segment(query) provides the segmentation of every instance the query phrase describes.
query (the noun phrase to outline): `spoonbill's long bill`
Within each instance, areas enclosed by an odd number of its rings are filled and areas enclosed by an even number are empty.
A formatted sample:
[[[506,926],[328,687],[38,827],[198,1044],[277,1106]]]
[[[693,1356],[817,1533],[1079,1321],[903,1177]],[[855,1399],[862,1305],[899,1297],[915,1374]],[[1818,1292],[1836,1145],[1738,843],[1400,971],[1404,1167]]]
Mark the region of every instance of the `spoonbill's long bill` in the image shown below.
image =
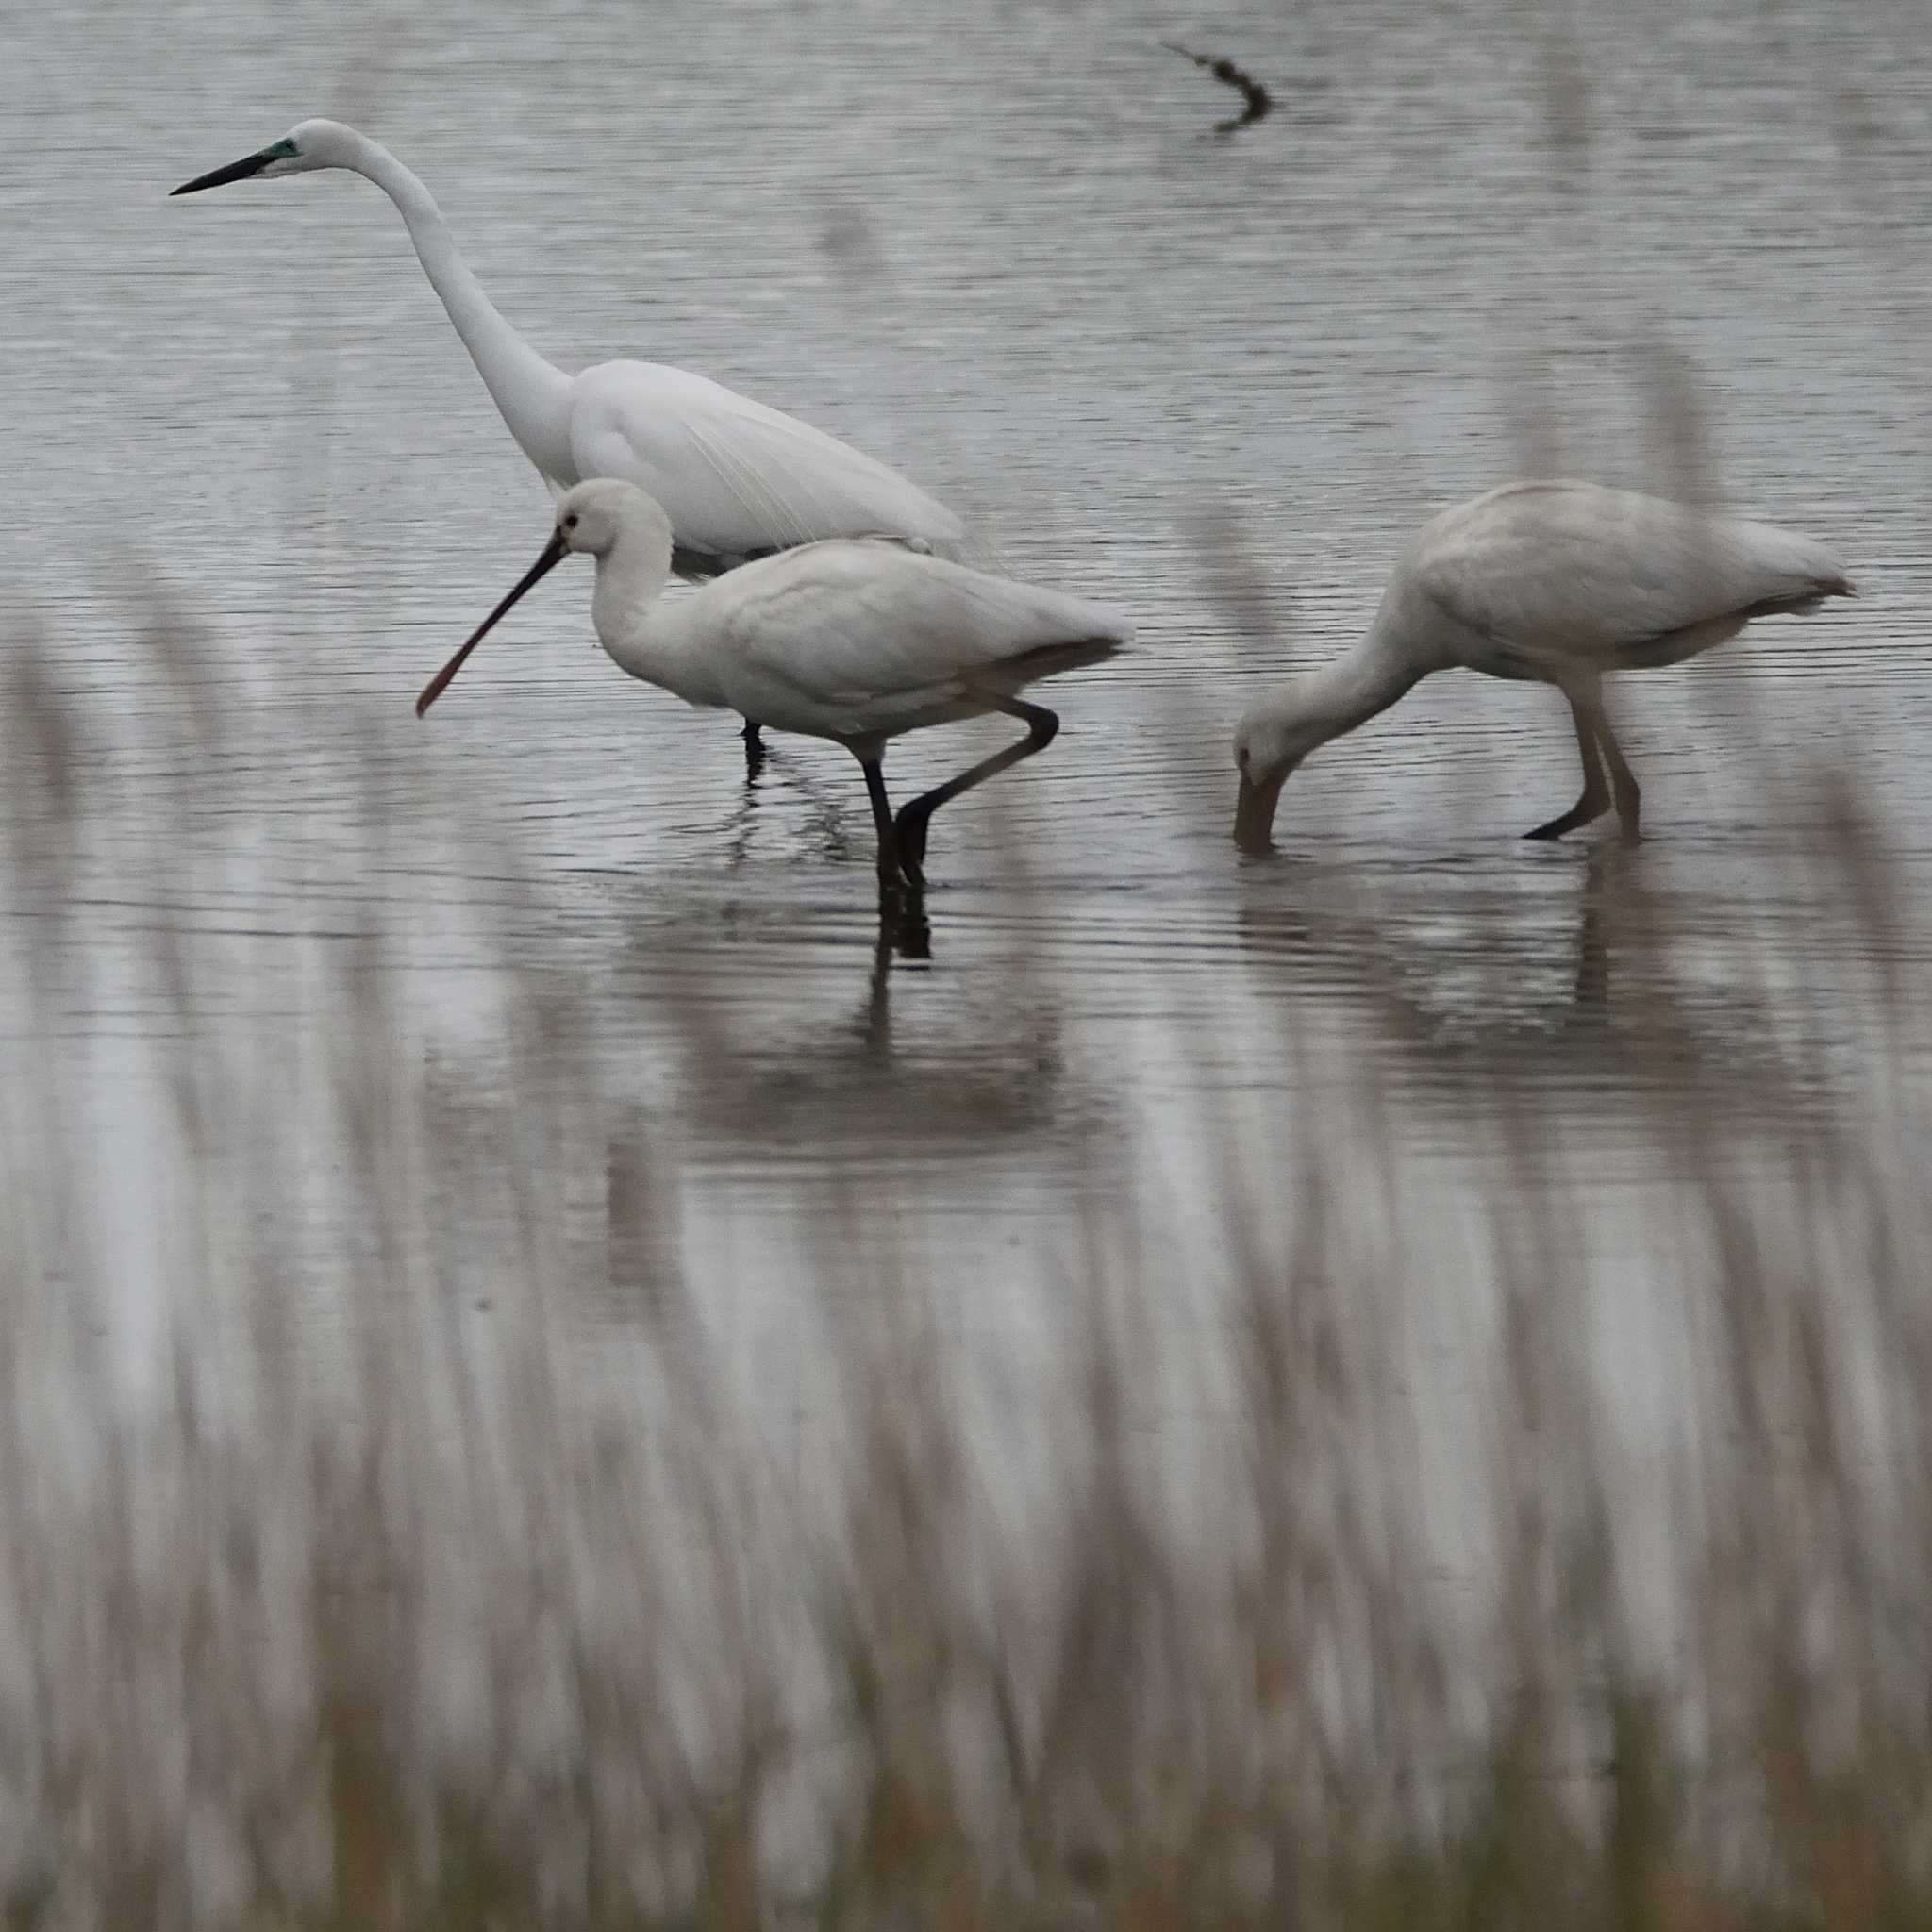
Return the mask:
[[[961,521],[893,470],[806,424],[679,367],[631,360],[607,361],[572,375],[544,359],[509,326],[464,262],[441,212],[422,181],[385,147],[340,122],[309,119],[258,152],[172,190],[179,196],[249,178],[339,168],[364,175],[386,192],[402,214],[421,264],[517,443],[556,494],[589,477],[620,477],[640,486],[665,507],[674,530],[673,570],[681,576],[705,579],[763,554],[834,536],[891,536],[928,547],[954,545],[965,537]]]
[[[1679,663],[1729,639],[1760,615],[1809,611],[1826,598],[1856,594],[1843,568],[1820,545],[1785,530],[1637,493],[1570,481],[1509,483],[1440,514],[1424,525],[1398,565],[1366,638],[1346,657],[1260,699],[1241,718],[1234,741],[1241,783],[1233,836],[1244,851],[1266,851],[1284,781],[1309,753],[1384,710],[1429,673],[1457,668],[1554,685],[1569,699],[1582,762],[1583,791],[1575,806],[1525,836],[1552,840],[1615,808],[1624,839],[1638,837],[1640,789],[1610,728],[1601,688],[1605,674]]]
[[[827,540],[749,563],[676,600],[660,599],[671,569],[673,535],[665,511],[631,483],[601,478],[575,486],[557,505],[555,530],[536,562],[427,686],[415,706],[420,717],[444,690],[477,643],[536,583],[573,551],[596,559],[593,620],[601,644],[622,669],[700,708],[729,709],[778,729],[829,740],[850,750],[863,768],[875,824],[881,889],[922,885],[928,821],[939,807],[1046,746],[1058,729],[1056,714],[1017,695],[1036,680],[1110,658],[1131,636],[1129,622],[1114,609],[881,541]],[[1008,714],[1026,726],[1026,736],[891,812],[880,767],[888,741],[904,733],[993,712]]]

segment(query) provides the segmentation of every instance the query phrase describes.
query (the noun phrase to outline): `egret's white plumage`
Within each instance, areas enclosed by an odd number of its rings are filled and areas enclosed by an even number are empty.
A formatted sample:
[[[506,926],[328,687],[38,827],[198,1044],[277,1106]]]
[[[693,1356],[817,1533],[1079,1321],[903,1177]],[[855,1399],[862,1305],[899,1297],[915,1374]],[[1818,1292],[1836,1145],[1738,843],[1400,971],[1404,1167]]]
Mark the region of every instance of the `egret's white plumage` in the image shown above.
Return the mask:
[[[580,483],[558,501],[554,535],[534,566],[454,656],[418,700],[419,716],[441,692],[476,643],[541,576],[573,551],[596,558],[592,618],[602,645],[621,668],[701,708],[730,709],[773,728],[830,740],[850,749],[864,767],[877,826],[881,879],[920,883],[927,820],[938,806],[1046,745],[1058,728],[1055,714],[1017,697],[1033,681],[1109,657],[1131,637],[1128,620],[1109,608],[878,541],[824,541],[747,564],[675,601],[660,598],[671,570],[672,528],[663,509],[644,492],[619,479]],[[879,768],[887,741],[905,732],[999,711],[1026,723],[1028,736],[890,815]]]
[[[1808,609],[1826,597],[1855,594],[1842,568],[1822,546],[1786,530],[1641,494],[1574,481],[1507,483],[1426,523],[1398,564],[1368,635],[1353,653],[1260,700],[1241,718],[1235,739],[1241,787],[1234,836],[1246,849],[1266,849],[1282,784],[1307,753],[1386,708],[1428,673],[1456,668],[1556,685],[1571,703],[1584,771],[1584,791],[1575,808],[1529,835],[1555,838],[1615,807],[1626,837],[1636,835],[1640,792],[1604,713],[1601,683],[1606,673],[1674,664],[1733,637],[1755,616]]]
[[[362,175],[387,192],[405,221],[422,265],[518,444],[557,493],[590,477],[622,477],[645,490],[662,505],[673,522],[677,573],[701,578],[774,550],[834,536],[885,535],[932,545],[957,544],[965,536],[959,519],[890,468],[813,427],[682,368],[630,360],[605,362],[570,376],[528,347],[498,312],[460,257],[443,216],[421,180],[382,145],[341,123],[310,119],[266,149],[176,188],[178,195],[253,176],[340,168]]]

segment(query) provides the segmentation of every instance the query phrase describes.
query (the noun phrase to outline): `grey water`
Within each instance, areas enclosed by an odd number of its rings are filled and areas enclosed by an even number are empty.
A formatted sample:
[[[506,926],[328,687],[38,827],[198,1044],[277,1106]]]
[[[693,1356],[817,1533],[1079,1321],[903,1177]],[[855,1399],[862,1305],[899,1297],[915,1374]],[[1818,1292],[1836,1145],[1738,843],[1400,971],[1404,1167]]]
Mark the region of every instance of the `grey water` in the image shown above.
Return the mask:
[[[1419,1180],[1455,1192],[1475,1155],[1457,1125],[1471,1082],[1534,1092],[1564,1124],[1614,1253],[1624,1193],[1647,1181],[1627,1124],[1641,1089],[1682,1076],[1829,1123],[1864,1105],[1880,982],[1902,984],[1836,899],[1814,779],[1849,780],[1884,828],[1908,928],[1932,869],[1924,737],[1932,720],[1924,574],[1931,128],[1910,78],[1918,27],[1903,6],[1265,6],[1243,0],[1198,21],[1138,0],[1049,8],[691,4],[386,8],[208,3],[157,10],[86,4],[11,19],[1,199],[0,606],[11,639],[45,639],[59,692],[89,705],[104,885],[59,908],[72,990],[56,1029],[108,1121],[139,1117],[140,1043],[176,1024],[138,964],[159,933],[208,949],[192,1024],[211,1054],[274,1017],[300,1028],[302,958],[387,926],[423,1029],[481,1022],[482,932],[582,995],[612,1100],[678,1128],[697,1266],[780,1290],[798,1195],[834,1140],[892,1203],[947,1218],[959,1279],[1010,1267],[1017,1228],[1053,1229],[1077,1181],[1212,1168],[1197,1121],[1259,1101],[1316,1132],[1364,1067],[1391,1099]],[[553,577],[421,724],[414,692],[538,550],[549,513],[376,190],[346,175],[253,183],[172,203],[166,190],[321,112],[356,121],[423,175],[489,291],[527,340],[566,367],[625,353],[696,368],[874,452],[968,515],[1003,569],[1126,606],[1141,626],[1130,655],[1052,688],[1065,728],[1049,754],[936,821],[927,959],[879,943],[864,791],[843,753],[784,740],[750,786],[731,725],[626,681],[594,647],[586,571]],[[1311,763],[1289,787],[1274,861],[1241,862],[1229,842],[1232,721],[1270,682],[1347,647],[1410,531],[1434,509],[1525,471],[1710,493],[1832,545],[1860,586],[1857,603],[1758,627],[1707,663],[1630,680],[1620,700],[1651,837],[1635,852],[1521,842],[1576,786],[1571,733],[1550,693],[1443,677]],[[114,841],[191,780],[208,865],[113,865]],[[138,615],[155,595],[218,637],[185,714]],[[1218,139],[1232,96],[1158,44],[1167,35],[1236,55],[1274,94],[1267,119]],[[973,728],[894,747],[888,774],[903,793],[977,753]],[[1668,1006],[1679,1051],[1664,1064],[1633,1043]],[[11,786],[12,838],[51,806]],[[1282,1057],[1283,1015],[1324,1053]]]

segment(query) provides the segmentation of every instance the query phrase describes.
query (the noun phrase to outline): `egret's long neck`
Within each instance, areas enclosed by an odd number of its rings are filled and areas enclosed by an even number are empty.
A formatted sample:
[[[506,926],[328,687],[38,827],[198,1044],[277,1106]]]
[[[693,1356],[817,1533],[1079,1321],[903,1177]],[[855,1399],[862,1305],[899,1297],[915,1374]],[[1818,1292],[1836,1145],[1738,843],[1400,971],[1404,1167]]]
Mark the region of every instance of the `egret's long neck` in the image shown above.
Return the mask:
[[[697,708],[727,708],[713,669],[691,622],[705,594],[702,591],[669,606],[660,596],[669,579],[671,554],[669,532],[660,527],[625,528],[613,547],[598,558],[592,613],[598,638],[608,655],[625,673],[674,693]]]
[[[382,145],[358,134],[352,155],[343,164],[367,176],[388,194],[403,217],[423,267],[518,444],[538,469],[565,486],[577,481],[567,441],[570,378],[527,345],[500,314],[460,256],[447,224],[424,183]]]

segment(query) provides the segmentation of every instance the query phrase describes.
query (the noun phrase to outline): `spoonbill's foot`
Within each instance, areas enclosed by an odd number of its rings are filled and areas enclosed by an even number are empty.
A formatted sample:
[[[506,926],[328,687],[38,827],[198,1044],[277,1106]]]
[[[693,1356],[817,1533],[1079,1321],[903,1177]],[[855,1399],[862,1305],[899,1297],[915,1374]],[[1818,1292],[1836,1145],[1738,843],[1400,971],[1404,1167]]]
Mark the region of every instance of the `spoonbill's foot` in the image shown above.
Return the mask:
[[[1608,798],[1595,798],[1587,792],[1573,808],[1556,818],[1526,832],[1524,836],[1526,840],[1553,841],[1560,838],[1570,831],[1595,821],[1610,808]]]
[[[747,779],[756,779],[763,769],[765,755],[760,727],[756,722],[746,721],[741,735],[743,741]]]
[[[1616,804],[1621,841],[1626,845],[1641,843],[1640,815],[1641,796],[1634,778],[1628,778],[1626,782],[1617,787]]]
[[[881,932],[891,951],[901,958],[911,959],[930,958],[930,926],[925,913],[924,894],[918,887],[908,885],[890,896],[882,892],[879,910]]]
[[[890,898],[896,901],[919,891],[924,882],[915,861],[908,863],[896,831],[892,828],[890,843],[882,843],[877,865],[877,874],[881,906]]]
[[[912,805],[902,808],[894,823],[895,841],[901,868],[909,884],[923,887],[925,882],[923,866],[927,845],[929,814],[916,811]]]

